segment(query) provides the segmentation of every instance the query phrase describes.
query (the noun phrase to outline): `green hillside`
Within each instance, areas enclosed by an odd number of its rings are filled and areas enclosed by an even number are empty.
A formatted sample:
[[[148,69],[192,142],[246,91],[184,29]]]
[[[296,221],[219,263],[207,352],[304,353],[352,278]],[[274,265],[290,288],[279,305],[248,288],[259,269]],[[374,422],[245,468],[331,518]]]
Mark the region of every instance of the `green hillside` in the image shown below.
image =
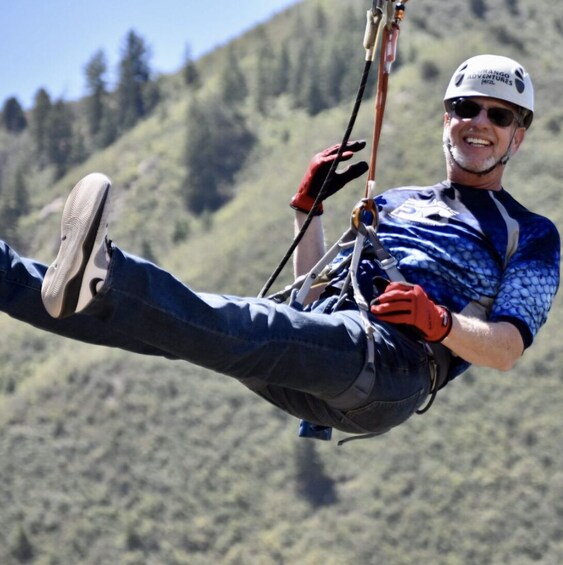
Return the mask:
[[[0,563],[5,564],[329,564],[555,564],[563,562],[563,458],[558,430],[563,422],[562,353],[559,341],[563,312],[559,296],[548,322],[515,370],[509,373],[474,368],[439,394],[430,412],[379,438],[345,444],[314,442],[297,438],[297,421],[268,406],[237,383],[191,365],[80,344],[41,332],[0,316]],[[313,153],[342,138],[363,68],[365,13],[373,3],[361,0],[306,0],[195,63],[202,79],[198,89],[186,85],[181,74],[159,77],[160,100],[150,114],[104,149],[97,150],[58,179],[52,166],[41,166],[33,159],[31,130],[14,135],[0,128],[0,180],[13,178],[23,166],[30,207],[3,238],[41,261],[51,262],[57,247],[60,214],[67,192],[82,175],[102,170],[113,179],[115,191],[110,235],[120,248],[150,257],[199,290],[256,295],[291,242],[293,213],[287,205]],[[515,57],[529,69],[537,91],[536,119],[520,152],[508,167],[505,186],[519,201],[563,226],[561,145],[563,64],[558,54],[563,26],[563,3],[539,4],[531,0],[409,1],[402,29],[398,62],[393,71],[379,157],[378,188],[406,184],[431,184],[445,177],[441,145],[442,95],[453,69],[467,56],[488,51]],[[200,125],[188,121],[195,104],[217,99],[228,58],[234,54],[249,90],[235,105],[254,141],[239,170],[220,187],[221,206],[196,214],[186,206],[186,149]],[[263,60],[276,61],[284,45],[293,65],[292,86],[258,104]],[[332,198],[325,214],[328,241],[347,229],[351,208],[364,193],[361,180]],[[337,67],[349,89],[314,111],[308,105],[316,84],[328,91],[330,69]],[[373,125],[373,76],[352,137],[370,139]],[[70,103],[80,129],[86,100]],[[307,73],[297,80],[295,68],[305,59]],[[277,287],[291,280],[290,268],[285,270]],[[10,185],[6,180],[0,192],[4,202]],[[259,57],[269,47],[275,55]],[[216,161],[228,162],[225,152]]]

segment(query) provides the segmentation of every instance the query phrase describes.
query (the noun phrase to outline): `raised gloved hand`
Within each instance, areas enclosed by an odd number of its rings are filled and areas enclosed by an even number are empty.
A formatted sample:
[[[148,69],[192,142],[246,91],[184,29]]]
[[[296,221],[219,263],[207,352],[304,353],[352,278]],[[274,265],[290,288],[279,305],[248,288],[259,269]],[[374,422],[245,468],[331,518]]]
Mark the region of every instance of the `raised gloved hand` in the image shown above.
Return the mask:
[[[452,317],[450,312],[446,307],[435,304],[427,295],[421,286],[402,282],[392,282],[387,285],[383,293],[378,296],[370,305],[371,312],[383,321],[395,324],[406,324],[414,327],[419,330],[428,342],[440,342],[451,332],[452,322]]]
[[[319,193],[331,167],[337,156],[341,144],[337,144],[319,153],[313,157],[296,193],[290,203],[291,207],[305,213],[309,213]],[[366,162],[360,161],[333,175],[329,185],[324,188],[323,200],[336,193],[348,183],[364,174],[370,168]],[[364,148],[366,141],[353,141],[347,143],[346,148],[342,155],[341,161],[348,160],[353,157],[354,153]],[[322,201],[316,208],[315,215],[319,215],[323,213]]]

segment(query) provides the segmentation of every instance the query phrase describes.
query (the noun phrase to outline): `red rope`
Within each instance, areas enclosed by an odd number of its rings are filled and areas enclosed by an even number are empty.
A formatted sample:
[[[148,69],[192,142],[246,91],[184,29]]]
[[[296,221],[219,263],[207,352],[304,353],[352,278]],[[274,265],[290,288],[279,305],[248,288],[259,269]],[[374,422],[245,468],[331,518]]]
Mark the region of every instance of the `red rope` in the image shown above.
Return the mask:
[[[399,32],[399,26],[395,23],[393,23],[390,31],[389,26],[385,26],[383,32],[378,71],[377,88],[375,103],[375,108],[374,129],[372,143],[372,147],[365,193],[365,197],[369,197],[369,182],[376,179],[377,156],[380,140],[387,98],[390,69],[392,64],[395,60],[397,43]]]

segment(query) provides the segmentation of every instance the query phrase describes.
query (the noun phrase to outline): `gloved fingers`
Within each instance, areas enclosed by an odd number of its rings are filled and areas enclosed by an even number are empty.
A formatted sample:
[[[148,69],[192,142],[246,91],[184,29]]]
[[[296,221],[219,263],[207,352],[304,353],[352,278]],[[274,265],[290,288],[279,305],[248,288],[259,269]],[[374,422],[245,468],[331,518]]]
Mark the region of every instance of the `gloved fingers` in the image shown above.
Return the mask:
[[[364,174],[369,168],[368,162],[362,161],[350,165],[341,171],[337,171],[336,174],[343,186],[349,182],[358,178]]]
[[[386,304],[402,303],[406,303],[411,304],[414,302],[414,297],[410,291],[406,291],[399,289],[389,290],[390,284],[387,290],[376,298],[374,299],[372,303],[374,306]]]
[[[386,286],[384,292],[374,299],[370,305],[370,311],[383,321],[395,324],[405,324],[413,327],[420,332],[425,339],[431,342],[440,342],[448,335],[452,327],[452,316],[446,307],[437,305],[431,300],[421,286],[403,282],[392,282]]]
[[[336,144],[332,146],[325,149],[318,154],[320,156],[325,160],[330,157],[336,156],[340,148],[341,144]]]
[[[386,303],[374,305],[370,306],[370,311],[375,315],[381,318],[409,317],[413,314],[409,304],[405,304],[404,302],[395,302],[393,303]]]
[[[372,305],[370,308],[371,313],[377,317],[381,321],[394,324],[400,324],[413,325],[413,314],[409,306],[401,303],[393,303],[391,304]]]
[[[337,171],[332,178],[327,190],[325,198],[326,198],[334,194],[343,188],[346,184],[364,174],[369,167],[367,163],[363,162],[359,162],[349,166],[342,171]]]
[[[340,149],[340,144],[336,144],[315,155],[311,161],[300,184],[297,192],[292,199],[290,204],[293,208],[307,213],[311,208],[321,189]],[[366,162],[360,162],[346,168],[341,172],[336,173],[325,187],[325,191],[322,196],[323,200],[334,194],[344,187],[348,182],[361,176],[369,168]],[[343,158],[345,160],[350,159],[355,152],[365,147],[366,141],[358,140],[347,143]],[[323,209],[320,203],[317,207],[317,213],[321,214]]]
[[[350,141],[346,144],[345,149],[341,157],[341,160],[347,160],[351,158],[355,152],[359,151],[366,146],[366,140],[353,140],[355,141]],[[342,144],[336,144],[326,149],[320,153],[324,160],[328,161],[332,161],[334,159],[328,159],[329,157],[333,157],[337,155],[340,148]]]
[[[363,149],[366,145],[366,141],[364,140],[355,140],[353,141],[349,141],[346,146],[345,149],[354,153]]]

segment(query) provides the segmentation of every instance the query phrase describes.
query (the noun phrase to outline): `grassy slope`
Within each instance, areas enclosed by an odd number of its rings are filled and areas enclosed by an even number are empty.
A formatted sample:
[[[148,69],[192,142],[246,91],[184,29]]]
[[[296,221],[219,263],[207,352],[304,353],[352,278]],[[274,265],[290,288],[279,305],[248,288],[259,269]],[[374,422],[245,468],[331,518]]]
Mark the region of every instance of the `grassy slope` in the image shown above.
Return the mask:
[[[563,460],[557,441],[561,418],[560,351],[557,336],[561,318],[560,299],[535,345],[511,375],[476,369],[441,393],[434,410],[379,439],[346,445],[314,444],[296,439],[296,422],[257,400],[234,382],[192,366],[71,343],[0,318],[1,352],[0,381],[8,392],[0,400],[0,562],[10,563],[27,538],[38,563],[413,563],[558,562],[563,554],[562,532]],[[186,217],[178,204],[181,173],[180,162],[186,99],[177,93],[175,102],[38,197],[44,204],[56,200],[84,171],[105,170],[114,178],[116,189],[113,237],[124,247],[140,253],[147,240],[160,262],[200,289],[256,294],[288,243],[291,214],[285,205],[313,151],[339,139],[347,118],[348,104],[313,118],[289,110],[281,99],[271,119],[256,124],[260,142],[236,182],[237,198],[206,222],[189,219],[190,237],[186,242],[169,249],[170,231]],[[486,33],[436,39],[429,33],[409,34],[406,22],[402,47],[411,59],[394,75],[380,163],[380,186],[413,182],[430,183],[443,174],[439,145],[439,95],[453,65],[489,38]],[[520,156],[511,165],[506,184],[518,198],[563,225],[559,185],[560,162],[558,138],[546,124],[561,117],[549,102],[556,100],[562,65],[536,50],[518,54],[525,63],[532,62],[544,115],[539,117]],[[30,247],[47,261],[52,255],[59,214],[29,216]],[[327,213],[331,240],[346,226],[348,212],[362,190],[361,184],[334,198]],[[441,75],[432,83],[420,81],[420,63],[439,55]],[[358,137],[369,137],[371,108],[365,103],[357,130]],[[408,15],[419,22],[425,13],[413,2]],[[428,2],[427,9],[435,18],[442,3]]]

